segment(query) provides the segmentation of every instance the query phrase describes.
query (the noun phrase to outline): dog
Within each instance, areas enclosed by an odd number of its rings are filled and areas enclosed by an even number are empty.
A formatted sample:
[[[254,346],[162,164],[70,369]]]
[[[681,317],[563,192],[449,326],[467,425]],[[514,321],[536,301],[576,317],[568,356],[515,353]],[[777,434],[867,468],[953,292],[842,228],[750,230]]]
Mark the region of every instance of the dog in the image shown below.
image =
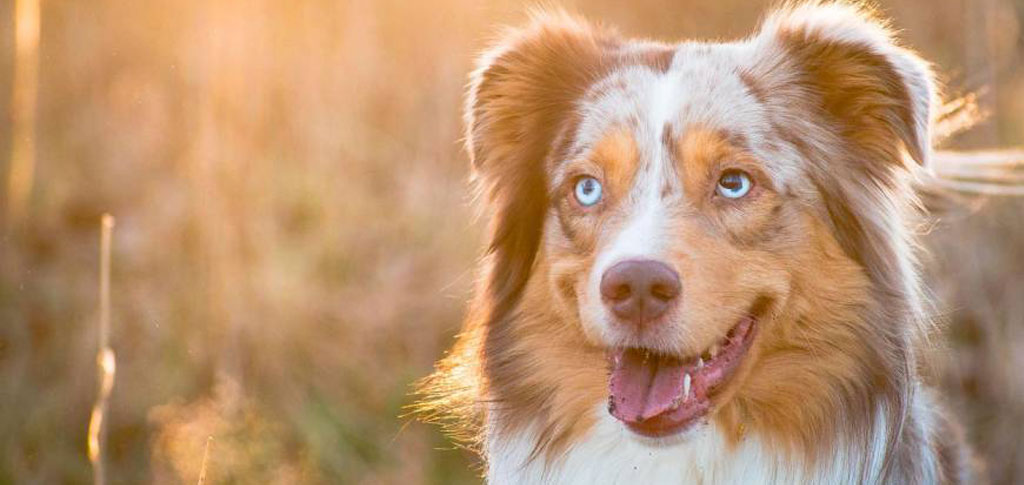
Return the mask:
[[[537,13],[527,27],[511,30],[482,56],[471,78],[465,111],[466,143],[482,205],[490,220],[489,244],[467,319],[454,347],[422,385],[420,411],[483,453],[489,483],[668,483],[973,483],[979,478],[961,429],[922,378],[924,340],[931,328],[916,259],[915,226],[920,208],[911,182],[928,166],[939,95],[930,65],[899,43],[885,21],[863,4],[818,2],[784,5],[766,17],[757,32],[745,40],[723,43],[634,41],[560,11]]]

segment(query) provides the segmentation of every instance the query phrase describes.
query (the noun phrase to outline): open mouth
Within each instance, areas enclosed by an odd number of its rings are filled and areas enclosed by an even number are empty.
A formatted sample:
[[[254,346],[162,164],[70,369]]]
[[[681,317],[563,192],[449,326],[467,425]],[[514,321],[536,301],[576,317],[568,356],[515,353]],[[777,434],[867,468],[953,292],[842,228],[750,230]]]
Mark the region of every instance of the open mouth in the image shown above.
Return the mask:
[[[748,316],[735,325],[725,336],[699,355],[683,359],[671,355],[659,354],[643,348],[622,348],[609,352],[611,368],[609,384],[609,412],[636,433],[651,437],[668,436],[685,430],[705,416],[712,407],[711,397],[726,384],[735,372],[751,344],[756,330],[756,318]]]

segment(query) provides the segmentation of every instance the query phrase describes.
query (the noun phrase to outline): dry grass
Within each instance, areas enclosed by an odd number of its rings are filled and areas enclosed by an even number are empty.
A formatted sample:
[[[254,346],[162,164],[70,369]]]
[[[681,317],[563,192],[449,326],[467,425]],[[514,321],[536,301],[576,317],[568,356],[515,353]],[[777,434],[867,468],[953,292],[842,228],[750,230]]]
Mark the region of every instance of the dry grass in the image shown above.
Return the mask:
[[[13,225],[5,208],[0,243],[0,410],[0,438],[0,483],[79,483],[91,480],[86,428],[95,390],[95,221],[106,211],[119,216],[112,248],[110,347],[117,352],[118,381],[109,398],[104,459],[109,483],[194,483],[201,473],[207,436],[216,436],[207,467],[207,483],[472,483],[478,481],[469,453],[454,448],[434,427],[399,420],[412,381],[427,374],[457,330],[473,280],[481,233],[468,201],[466,160],[459,147],[461,94],[474,52],[487,43],[495,25],[524,19],[520,1],[205,1],[153,2],[97,0],[42,3],[33,174],[21,222]],[[996,198],[971,215],[950,215],[928,235],[937,287],[955,338],[949,381],[1003,484],[1024,478],[1024,458],[1010,435],[1024,423],[1024,396],[1008,362],[1024,354],[1020,302],[1024,205]],[[1024,144],[1024,74],[1019,27],[1024,4],[991,0],[970,8],[963,1],[895,0],[883,4],[914,45],[949,75],[949,85],[969,92],[987,86],[978,103],[991,115],[989,123],[951,138],[947,146],[973,148]],[[632,2],[566,0],[568,6],[634,34],[667,39],[744,36],[768,2],[647,0]],[[0,36],[0,113],[14,113],[15,51],[12,35]],[[0,127],[0,200],[10,201],[16,135]],[[0,4],[0,31],[13,33],[11,2]]]
[[[203,454],[203,457],[201,465],[197,482],[198,485],[205,485],[207,478],[207,474],[209,462],[210,452],[210,448],[214,438],[210,435],[207,439]]]
[[[114,352],[110,346],[110,289],[111,243],[114,219],[110,214],[104,214],[101,218],[100,227],[99,302],[99,342],[96,359],[98,380],[97,397],[93,406],[88,428],[88,454],[93,470],[93,484],[102,485],[106,483],[103,453],[105,446],[105,435],[103,425],[109,405],[109,397],[114,385],[116,370],[116,360]]]
[[[6,215],[9,228],[18,223],[25,215],[26,203],[33,183],[35,167],[36,117],[38,93],[40,10],[40,0],[15,0],[13,16],[15,29],[14,60],[12,69],[11,104],[11,146],[6,198]]]

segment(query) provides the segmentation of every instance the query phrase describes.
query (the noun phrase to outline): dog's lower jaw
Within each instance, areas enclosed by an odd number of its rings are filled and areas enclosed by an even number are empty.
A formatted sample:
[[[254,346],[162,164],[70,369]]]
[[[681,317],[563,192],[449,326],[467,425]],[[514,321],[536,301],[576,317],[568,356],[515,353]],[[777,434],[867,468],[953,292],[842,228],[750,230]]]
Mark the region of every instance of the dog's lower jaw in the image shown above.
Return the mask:
[[[491,485],[520,484],[619,484],[646,483],[669,484],[699,483],[720,484],[758,483],[766,484],[815,483],[841,484],[868,483],[944,483],[948,480],[958,481],[942,470],[940,426],[934,424],[941,419],[929,392],[919,388],[904,426],[903,439],[898,440],[896,450],[889,449],[887,458],[887,439],[894,430],[880,406],[874,414],[874,422],[867,443],[852,437],[837,437],[836,444],[813,459],[788,453],[757,433],[748,433],[736,444],[731,443],[727,432],[712,420],[677,436],[664,438],[646,438],[630,432],[607,412],[603,405],[595,406],[597,424],[559,456],[551,457],[536,452],[537,433],[528,427],[502,434],[489,432],[486,437],[487,479]]]

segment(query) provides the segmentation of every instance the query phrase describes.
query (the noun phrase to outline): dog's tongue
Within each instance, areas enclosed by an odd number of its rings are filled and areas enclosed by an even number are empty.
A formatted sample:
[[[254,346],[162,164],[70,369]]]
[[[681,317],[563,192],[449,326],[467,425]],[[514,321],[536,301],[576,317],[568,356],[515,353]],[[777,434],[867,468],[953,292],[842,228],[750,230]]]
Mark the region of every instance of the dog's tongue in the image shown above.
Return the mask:
[[[683,362],[673,357],[656,355],[637,349],[626,349],[615,352],[612,356],[612,367],[609,386],[611,401],[611,413],[617,418],[628,423],[637,423],[676,409],[682,398],[683,383],[685,371]]]

